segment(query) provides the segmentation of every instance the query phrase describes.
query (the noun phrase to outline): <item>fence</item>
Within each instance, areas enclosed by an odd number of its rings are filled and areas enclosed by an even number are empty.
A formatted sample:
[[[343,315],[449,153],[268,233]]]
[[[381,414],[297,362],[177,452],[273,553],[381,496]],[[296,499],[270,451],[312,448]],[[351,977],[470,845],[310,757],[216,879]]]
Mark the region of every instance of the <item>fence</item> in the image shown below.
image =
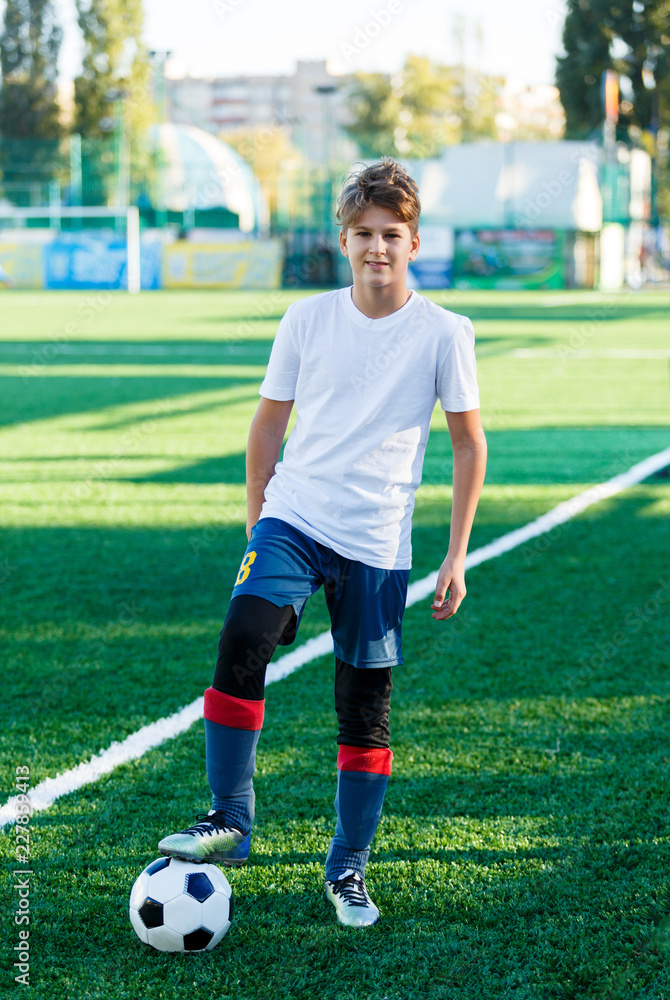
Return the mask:
[[[166,166],[160,152],[150,141],[125,143],[116,133],[97,139],[84,138],[75,134],[58,141],[12,139],[0,135],[0,201],[23,209],[62,205],[70,207],[123,207],[137,205],[143,226],[189,229],[199,227],[231,228],[237,226],[237,217],[225,208],[190,208],[176,212],[162,203]],[[321,167],[306,165],[301,169],[277,178],[278,191],[267,200],[272,206],[270,228],[273,233],[292,233],[296,231],[310,231],[331,239],[334,231],[334,203],[339,177],[331,176]],[[96,223],[86,221],[63,221],[63,228],[87,228]]]

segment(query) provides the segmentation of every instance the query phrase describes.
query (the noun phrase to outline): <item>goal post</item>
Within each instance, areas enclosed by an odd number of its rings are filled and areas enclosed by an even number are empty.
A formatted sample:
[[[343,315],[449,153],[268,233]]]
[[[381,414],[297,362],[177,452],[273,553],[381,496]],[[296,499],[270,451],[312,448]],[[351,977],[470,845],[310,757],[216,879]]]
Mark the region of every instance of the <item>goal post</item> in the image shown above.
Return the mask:
[[[139,210],[137,206],[128,206],[126,216],[127,273],[127,289],[130,294],[137,294],[141,288],[140,228]]]
[[[60,230],[62,218],[89,219],[93,218],[120,220],[125,219],[127,265],[127,291],[132,294],[138,293],[141,289],[140,216],[138,206],[118,207],[69,206],[55,205],[27,208],[0,204],[0,224],[6,220],[18,222],[37,219],[43,219],[46,223],[45,228]]]

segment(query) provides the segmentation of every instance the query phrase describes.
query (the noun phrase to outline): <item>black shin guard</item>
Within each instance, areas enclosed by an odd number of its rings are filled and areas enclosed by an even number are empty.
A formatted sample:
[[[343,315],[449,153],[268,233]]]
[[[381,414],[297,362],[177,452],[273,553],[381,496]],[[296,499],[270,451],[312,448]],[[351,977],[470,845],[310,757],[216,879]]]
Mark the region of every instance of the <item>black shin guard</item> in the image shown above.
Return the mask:
[[[339,724],[338,745],[388,749],[390,740],[389,725],[390,702],[392,686],[392,667],[371,668],[367,669],[357,668],[336,658],[335,689],[335,705]]]
[[[216,667],[212,687],[234,697],[249,700],[263,701],[266,668],[279,643],[286,644],[292,641],[295,634],[296,616],[292,606],[278,607],[263,598],[249,595],[240,595],[231,601],[221,633]]]

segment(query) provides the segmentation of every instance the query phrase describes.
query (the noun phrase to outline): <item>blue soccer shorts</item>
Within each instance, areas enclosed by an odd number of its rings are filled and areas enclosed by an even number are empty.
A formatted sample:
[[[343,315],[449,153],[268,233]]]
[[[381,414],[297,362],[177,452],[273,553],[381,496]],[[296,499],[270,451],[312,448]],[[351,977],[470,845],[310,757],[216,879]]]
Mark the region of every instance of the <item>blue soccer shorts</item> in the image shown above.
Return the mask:
[[[294,640],[306,600],[322,586],[330,616],[335,655],[345,663],[361,668],[389,667],[403,663],[401,648],[401,627],[410,570],[392,570],[372,567],[340,555],[282,520],[268,517],[260,519],[254,527],[231,596],[250,595],[263,598],[278,607],[292,606],[295,616],[279,644],[288,644]]]

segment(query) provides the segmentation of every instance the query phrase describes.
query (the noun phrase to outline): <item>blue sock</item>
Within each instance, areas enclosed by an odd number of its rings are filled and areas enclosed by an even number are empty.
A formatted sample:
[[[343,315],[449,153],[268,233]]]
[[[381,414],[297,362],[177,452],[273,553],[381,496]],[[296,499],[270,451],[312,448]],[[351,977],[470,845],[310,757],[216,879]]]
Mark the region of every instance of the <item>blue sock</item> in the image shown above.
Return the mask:
[[[253,823],[255,808],[255,795],[252,781],[255,768],[256,749],[262,726],[264,703],[238,699],[210,687],[205,694],[205,722],[207,775],[212,795],[212,809],[223,810],[231,824],[247,835]]]
[[[391,768],[392,752],[387,749],[365,748],[351,748],[341,746],[338,758],[338,783],[335,805],[337,817],[335,833],[330,843],[326,861],[326,879],[333,880],[346,870],[351,868],[363,876],[370,852],[370,845],[378,827]]]

